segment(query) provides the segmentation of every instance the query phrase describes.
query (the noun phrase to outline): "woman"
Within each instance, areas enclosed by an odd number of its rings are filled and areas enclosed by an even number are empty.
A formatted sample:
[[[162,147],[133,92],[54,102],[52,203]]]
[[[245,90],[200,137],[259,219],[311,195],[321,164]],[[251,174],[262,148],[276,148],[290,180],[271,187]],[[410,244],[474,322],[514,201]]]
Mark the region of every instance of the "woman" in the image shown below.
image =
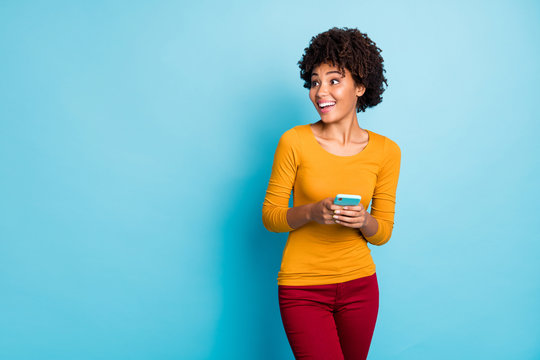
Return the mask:
[[[312,124],[296,126],[284,132],[278,143],[262,211],[263,224],[271,232],[289,232],[278,276],[278,292],[281,317],[292,350],[297,359],[366,359],[377,319],[379,303],[379,292],[374,263],[367,244],[383,245],[390,239],[394,223],[395,201],[401,158],[400,148],[395,142],[384,136],[359,126],[356,113],[382,102],[383,83],[387,85],[380,50],[368,36],[356,29],[333,28],[312,38],[299,63],[304,86],[309,89],[309,96],[320,116],[320,120]],[[361,195],[361,203],[356,206],[339,206],[332,202],[339,193]],[[294,207],[288,207],[289,197],[293,188]],[[366,211],[371,200],[371,213]]]

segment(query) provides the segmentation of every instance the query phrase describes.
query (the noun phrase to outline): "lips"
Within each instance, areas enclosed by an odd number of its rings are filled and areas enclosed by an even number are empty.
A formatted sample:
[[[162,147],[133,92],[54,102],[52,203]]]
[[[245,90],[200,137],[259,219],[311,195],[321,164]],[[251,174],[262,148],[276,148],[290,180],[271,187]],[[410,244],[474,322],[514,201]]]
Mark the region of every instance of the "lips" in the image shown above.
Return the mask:
[[[327,105],[334,104],[337,102],[333,100],[319,100],[318,102],[317,100],[317,104],[320,106],[323,105]]]
[[[321,112],[323,113],[327,113],[331,111],[335,106],[336,105],[331,105],[333,106],[328,106],[320,109]]]
[[[335,106],[336,101],[320,101],[318,102],[318,106],[319,108],[321,113],[327,113],[331,111]],[[324,107],[321,107],[321,105],[324,105]],[[333,105],[330,105],[331,104]]]

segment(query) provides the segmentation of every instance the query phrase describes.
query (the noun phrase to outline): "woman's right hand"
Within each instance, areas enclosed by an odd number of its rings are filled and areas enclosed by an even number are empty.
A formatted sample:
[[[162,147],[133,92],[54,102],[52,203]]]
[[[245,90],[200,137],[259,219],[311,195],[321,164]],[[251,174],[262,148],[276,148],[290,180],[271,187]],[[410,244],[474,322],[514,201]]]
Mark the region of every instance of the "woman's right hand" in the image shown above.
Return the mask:
[[[335,211],[330,207],[333,205],[334,197],[328,197],[312,205],[310,210],[311,220],[321,224],[335,224],[333,216]]]

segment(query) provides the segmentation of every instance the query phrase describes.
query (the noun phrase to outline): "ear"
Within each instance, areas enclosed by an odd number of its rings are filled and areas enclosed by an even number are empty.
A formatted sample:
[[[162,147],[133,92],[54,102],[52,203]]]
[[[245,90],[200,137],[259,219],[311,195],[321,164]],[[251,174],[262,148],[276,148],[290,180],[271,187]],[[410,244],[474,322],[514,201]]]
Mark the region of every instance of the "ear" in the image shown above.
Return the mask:
[[[366,89],[364,85],[362,84],[358,85],[360,86],[356,86],[356,96],[358,97],[362,96],[365,93]]]

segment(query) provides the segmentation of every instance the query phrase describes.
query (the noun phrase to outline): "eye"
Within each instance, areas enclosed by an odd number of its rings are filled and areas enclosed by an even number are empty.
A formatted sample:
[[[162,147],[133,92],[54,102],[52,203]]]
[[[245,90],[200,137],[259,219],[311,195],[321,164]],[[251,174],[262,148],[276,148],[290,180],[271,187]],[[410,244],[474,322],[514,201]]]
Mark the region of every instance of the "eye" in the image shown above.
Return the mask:
[[[312,81],[311,83],[311,87],[317,86],[315,85],[319,82],[315,81]]]
[[[339,83],[339,80],[335,79],[332,79],[331,82],[333,81],[337,81],[335,82]]]

